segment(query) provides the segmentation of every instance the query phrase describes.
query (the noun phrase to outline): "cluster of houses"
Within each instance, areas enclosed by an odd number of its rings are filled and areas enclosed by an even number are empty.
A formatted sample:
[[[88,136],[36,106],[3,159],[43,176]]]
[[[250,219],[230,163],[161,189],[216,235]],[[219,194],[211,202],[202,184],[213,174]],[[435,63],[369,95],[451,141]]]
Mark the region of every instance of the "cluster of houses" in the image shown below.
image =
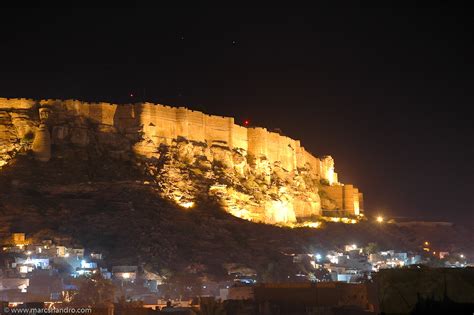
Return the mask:
[[[344,245],[342,249],[338,250],[321,251],[321,253],[317,253],[293,254],[293,263],[300,263],[305,260],[309,260],[312,266],[316,270],[322,270],[327,273],[319,273],[319,277],[313,273],[299,274],[295,276],[302,276],[314,282],[336,281],[350,283],[359,283],[371,278],[372,272],[376,272],[382,269],[399,268],[406,266],[429,265],[433,265],[433,262],[437,262],[436,267],[464,268],[470,265],[464,255],[459,253],[453,254],[445,251],[435,252],[437,251],[426,250],[429,242],[425,242],[422,252],[404,252],[393,250],[386,250],[370,253],[354,244]],[[457,259],[446,259],[451,257]]]
[[[79,289],[74,283],[73,279],[82,276],[90,276],[99,273],[104,279],[109,279],[121,286],[126,288],[128,284],[132,284],[137,280],[138,272],[138,266],[113,266],[110,272],[105,266],[101,252],[86,252],[84,248],[79,246],[73,246],[70,238],[55,237],[51,239],[35,240],[26,238],[24,233],[14,233],[5,240],[2,249],[2,264],[0,268],[0,300],[20,302],[41,301],[64,301]],[[145,281],[147,291],[156,292],[158,280]]]
[[[70,238],[54,237],[50,239],[35,240],[26,238],[24,233],[14,233],[3,242],[1,254],[0,277],[0,301],[11,301],[21,303],[38,301],[57,302],[70,300],[79,289],[74,279],[84,276],[100,274],[102,278],[111,280],[119,289],[118,294],[134,300],[141,300],[148,306],[166,305],[167,300],[161,300],[159,285],[163,283],[159,275],[142,270],[136,266],[114,266],[108,269],[101,253],[88,251],[80,246],[75,246]],[[288,254],[295,264],[310,266],[296,274],[286,275],[288,283],[303,282],[324,285],[324,283],[336,283],[360,284],[371,278],[372,273],[382,269],[397,268],[412,265],[426,264],[431,259],[442,261],[446,267],[465,267],[469,265],[465,256],[461,254],[451,255],[447,252],[435,252],[428,246],[430,242],[425,242],[419,253],[403,252],[388,250],[383,251],[373,250],[370,253],[354,244],[346,245],[337,250],[322,250],[318,253]],[[236,265],[228,267],[229,279],[221,281],[204,281],[200,290],[202,295],[223,300],[251,300],[255,298],[255,290],[263,285],[257,281],[258,276],[255,270]],[[457,259],[445,259],[453,256]],[[307,290],[316,290],[314,286]]]

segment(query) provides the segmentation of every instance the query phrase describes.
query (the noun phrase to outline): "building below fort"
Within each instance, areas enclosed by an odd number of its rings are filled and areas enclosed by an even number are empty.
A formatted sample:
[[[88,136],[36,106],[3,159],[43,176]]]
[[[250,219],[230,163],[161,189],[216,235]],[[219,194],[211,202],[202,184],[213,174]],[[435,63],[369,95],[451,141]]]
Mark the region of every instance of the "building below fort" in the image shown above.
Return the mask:
[[[355,218],[361,215],[363,208],[363,194],[353,185],[340,183],[334,167],[334,160],[329,156],[319,158],[308,152],[298,141],[260,127],[248,128],[236,124],[234,118],[209,115],[182,107],[173,107],[148,103],[126,104],[90,103],[74,100],[41,100],[0,98],[0,168],[5,166],[18,150],[31,150],[38,161],[46,162],[55,156],[55,151],[65,146],[81,148],[95,147],[116,158],[136,161],[155,180],[162,194],[185,208],[191,208],[200,194],[213,196],[232,214],[249,220],[283,224],[298,222],[305,219],[335,214]]]

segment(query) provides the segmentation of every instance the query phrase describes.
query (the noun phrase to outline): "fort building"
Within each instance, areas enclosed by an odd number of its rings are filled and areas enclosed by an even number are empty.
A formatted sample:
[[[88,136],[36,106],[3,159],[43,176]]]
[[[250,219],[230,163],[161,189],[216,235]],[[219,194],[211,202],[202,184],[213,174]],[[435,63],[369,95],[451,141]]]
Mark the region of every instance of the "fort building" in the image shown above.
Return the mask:
[[[329,156],[319,158],[307,151],[299,141],[261,127],[246,127],[236,124],[234,118],[211,115],[181,107],[173,107],[145,102],[133,104],[88,103],[76,100],[57,100],[51,99],[41,100],[0,98],[0,125],[9,127],[0,128],[0,146],[12,141],[12,134],[19,140],[31,131],[34,135],[32,149],[38,161],[48,161],[51,157],[51,146],[68,138],[74,145],[87,146],[89,141],[87,126],[83,125],[71,124],[72,120],[85,120],[90,124],[95,125],[95,130],[101,133],[113,133],[131,139],[140,134],[148,141],[136,143],[130,148],[135,154],[151,158],[159,145],[172,145],[177,139],[182,138],[195,142],[204,143],[209,147],[215,145],[225,146],[232,150],[237,150],[245,156],[267,161],[271,165],[277,163],[286,172],[294,174],[303,169],[307,169],[315,177],[325,183],[322,189],[333,202],[335,209],[345,211],[351,215],[358,216],[363,209],[363,194],[353,185],[340,183],[334,167],[334,160]]]

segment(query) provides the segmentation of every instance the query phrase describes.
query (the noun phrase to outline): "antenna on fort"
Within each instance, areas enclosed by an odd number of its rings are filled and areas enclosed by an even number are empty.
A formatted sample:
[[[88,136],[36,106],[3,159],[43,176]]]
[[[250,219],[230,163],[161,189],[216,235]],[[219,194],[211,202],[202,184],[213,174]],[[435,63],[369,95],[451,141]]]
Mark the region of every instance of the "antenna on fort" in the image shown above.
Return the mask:
[[[128,95],[128,103],[129,103],[133,104],[134,102],[134,94],[133,92],[129,92]]]

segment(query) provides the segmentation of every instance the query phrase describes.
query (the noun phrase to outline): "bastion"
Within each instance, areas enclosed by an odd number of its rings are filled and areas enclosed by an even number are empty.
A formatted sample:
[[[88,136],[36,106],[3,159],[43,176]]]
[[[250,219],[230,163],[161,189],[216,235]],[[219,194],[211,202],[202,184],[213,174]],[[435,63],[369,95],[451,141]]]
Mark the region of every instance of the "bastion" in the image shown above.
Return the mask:
[[[51,157],[51,145],[59,143],[67,137],[73,145],[87,146],[89,141],[87,128],[72,121],[85,120],[99,130],[101,138],[108,133],[132,139],[141,139],[129,148],[135,154],[151,159],[156,153],[156,148],[162,145],[171,145],[179,138],[198,143],[204,143],[208,146],[219,145],[240,152],[243,156],[266,161],[271,165],[276,165],[289,174],[297,175],[304,169],[324,184],[321,189],[332,202],[329,210],[346,211],[349,215],[358,216],[363,212],[363,195],[355,186],[338,182],[338,175],[335,171],[333,158],[329,156],[317,157],[306,150],[299,141],[261,127],[246,127],[236,124],[234,118],[211,115],[181,107],[174,107],[146,102],[132,104],[90,103],[77,100],[59,100],[51,99],[41,100],[0,98],[0,123],[4,128],[0,130],[0,145],[5,146],[11,142],[20,141],[26,132],[32,132],[34,136],[31,148],[37,160],[46,163]],[[320,210],[315,210],[313,214],[320,215]],[[10,133],[7,129],[15,129]],[[325,208],[324,204],[318,208]],[[148,139],[145,144],[143,139]],[[21,119],[16,118],[19,114]]]

